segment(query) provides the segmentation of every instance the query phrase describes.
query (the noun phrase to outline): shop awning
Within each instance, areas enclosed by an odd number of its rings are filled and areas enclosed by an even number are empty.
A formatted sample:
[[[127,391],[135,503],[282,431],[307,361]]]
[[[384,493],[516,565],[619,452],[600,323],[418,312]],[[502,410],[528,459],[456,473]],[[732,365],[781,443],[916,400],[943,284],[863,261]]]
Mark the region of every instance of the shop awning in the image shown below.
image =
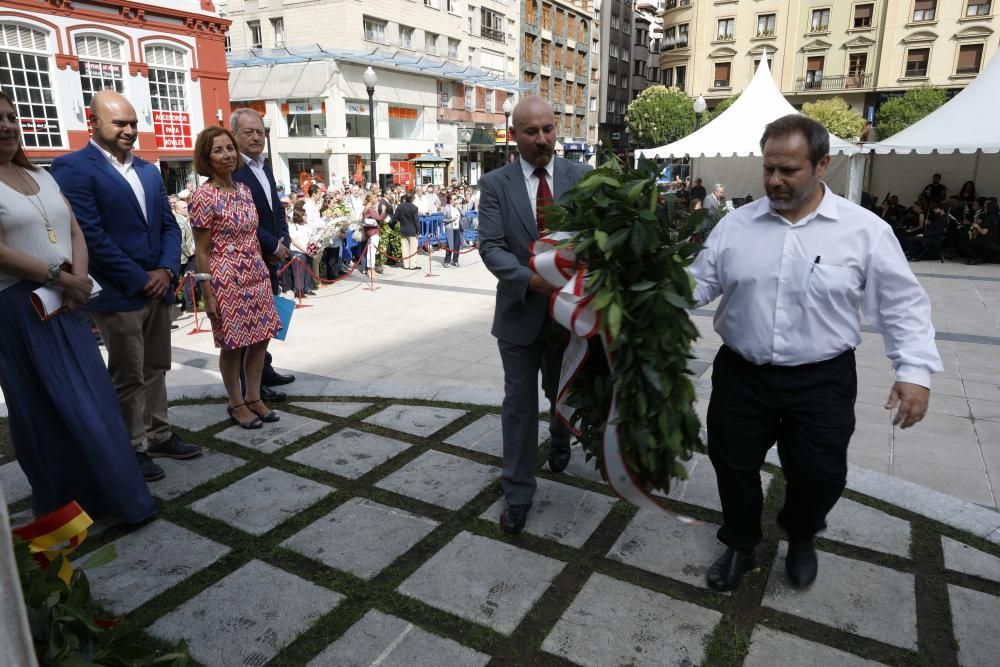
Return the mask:
[[[411,159],[410,162],[418,166],[424,166],[426,167],[438,165],[442,166],[450,163],[451,159],[441,157],[433,154],[425,154],[415,158]]]
[[[278,64],[268,67],[237,67],[232,69],[229,83],[230,97],[233,101],[258,100],[310,99],[325,97],[327,89],[335,73],[335,69],[330,62],[317,61],[293,64]]]

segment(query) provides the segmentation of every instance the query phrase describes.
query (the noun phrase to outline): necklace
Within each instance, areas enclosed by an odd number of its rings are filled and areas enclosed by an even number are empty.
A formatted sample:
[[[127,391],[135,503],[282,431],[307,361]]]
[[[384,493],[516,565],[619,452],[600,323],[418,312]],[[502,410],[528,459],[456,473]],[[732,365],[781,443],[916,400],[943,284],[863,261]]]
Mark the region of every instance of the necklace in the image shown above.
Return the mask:
[[[44,202],[41,198],[36,195],[30,195],[15,189],[6,178],[0,177],[6,184],[19,193],[23,195],[41,216],[43,219],[50,243],[55,244],[58,242],[58,238],[47,215]],[[18,175],[20,181],[25,190],[30,190],[30,184],[25,176],[21,173],[21,169],[15,166],[14,170]],[[40,203],[36,203],[32,197],[37,197]]]

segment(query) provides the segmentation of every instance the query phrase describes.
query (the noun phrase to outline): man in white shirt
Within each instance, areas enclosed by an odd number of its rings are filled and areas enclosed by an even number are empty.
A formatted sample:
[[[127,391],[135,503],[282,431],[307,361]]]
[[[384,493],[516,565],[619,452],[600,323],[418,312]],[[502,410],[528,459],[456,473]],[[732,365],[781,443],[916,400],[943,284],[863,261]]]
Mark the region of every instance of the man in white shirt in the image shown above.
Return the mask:
[[[708,584],[717,591],[737,588],[741,575],[755,566],[754,548],[761,539],[762,495],[759,472],[767,451],[776,442],[787,484],[785,504],[777,519],[790,540],[785,569],[792,584],[802,588],[813,583],[818,570],[813,540],[846,485],[847,447],[855,426],[854,403],[857,391],[854,349],[860,344],[861,310],[882,335],[896,374],[885,408],[898,409],[893,422],[905,429],[920,421],[927,410],[931,373],[941,371],[927,295],[914,276],[890,227],[870,212],[834,194],[820,181],[829,163],[829,134],[819,123],[795,113],[769,123],[762,138],[764,186],[768,196],[729,213],[715,229],[689,271],[696,281],[695,299],[701,306],[721,296],[714,324],[724,343],[714,362],[712,394],[707,419],[709,454],[717,475],[725,519],[717,535],[728,549],[708,570]]]

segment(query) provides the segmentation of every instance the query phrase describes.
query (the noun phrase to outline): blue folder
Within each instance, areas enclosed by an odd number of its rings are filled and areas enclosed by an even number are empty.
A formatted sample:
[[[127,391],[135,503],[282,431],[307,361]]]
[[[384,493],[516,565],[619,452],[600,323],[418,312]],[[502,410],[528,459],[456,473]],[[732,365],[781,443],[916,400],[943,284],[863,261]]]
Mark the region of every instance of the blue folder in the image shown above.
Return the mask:
[[[276,339],[284,341],[286,337],[289,328],[292,315],[295,309],[295,301],[281,296],[274,296],[275,306],[281,323],[281,328],[275,336]]]

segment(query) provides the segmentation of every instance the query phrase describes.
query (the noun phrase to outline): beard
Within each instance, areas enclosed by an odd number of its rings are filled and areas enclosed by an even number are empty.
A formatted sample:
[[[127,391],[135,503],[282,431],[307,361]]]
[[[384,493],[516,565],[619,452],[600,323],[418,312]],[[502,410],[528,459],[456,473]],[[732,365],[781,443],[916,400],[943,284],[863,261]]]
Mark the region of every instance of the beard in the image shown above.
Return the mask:
[[[815,193],[819,183],[818,178],[799,189],[777,188],[766,188],[766,189],[772,208],[777,211],[786,210],[793,210],[797,208],[811,197]],[[783,194],[787,195],[788,199],[774,199],[775,194]]]
[[[525,156],[529,164],[537,168],[540,167],[546,167],[553,158],[555,150],[543,149],[537,151],[529,156]]]

